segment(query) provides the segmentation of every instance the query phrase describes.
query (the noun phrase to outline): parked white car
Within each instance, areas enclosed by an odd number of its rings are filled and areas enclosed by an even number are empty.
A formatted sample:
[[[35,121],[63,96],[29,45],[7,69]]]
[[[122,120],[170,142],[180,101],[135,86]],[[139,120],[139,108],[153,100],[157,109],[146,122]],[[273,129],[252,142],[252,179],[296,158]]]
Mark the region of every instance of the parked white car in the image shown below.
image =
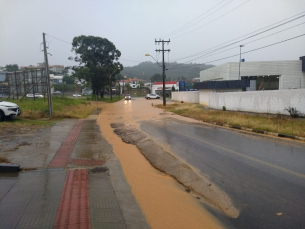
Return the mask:
[[[81,95],[79,94],[73,94],[73,97],[81,97]]]
[[[14,103],[4,101],[0,101],[0,121],[1,121],[5,118],[13,118],[20,115],[21,113],[21,111],[18,105]]]
[[[33,94],[27,94],[26,97],[29,98],[35,98],[33,97],[38,98],[42,98],[45,96],[41,94],[35,94],[37,93]]]

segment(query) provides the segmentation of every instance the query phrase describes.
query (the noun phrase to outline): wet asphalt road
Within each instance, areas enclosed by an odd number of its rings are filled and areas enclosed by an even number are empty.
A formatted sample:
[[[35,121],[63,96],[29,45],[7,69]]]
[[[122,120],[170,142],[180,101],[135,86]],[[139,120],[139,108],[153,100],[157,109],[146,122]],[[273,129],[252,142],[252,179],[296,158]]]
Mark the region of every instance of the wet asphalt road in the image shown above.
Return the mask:
[[[235,205],[240,211],[240,216],[236,219],[232,219],[212,209],[209,210],[214,214],[230,228],[305,228],[305,144],[267,137],[262,137],[257,135],[247,134],[214,126],[199,124],[191,124],[169,118],[163,121],[147,121],[141,122],[141,130],[145,132],[158,141],[170,145],[172,152],[174,153],[194,167],[200,170],[202,174],[206,175],[212,182],[222,189],[232,198]],[[277,213],[283,214],[276,216]]]

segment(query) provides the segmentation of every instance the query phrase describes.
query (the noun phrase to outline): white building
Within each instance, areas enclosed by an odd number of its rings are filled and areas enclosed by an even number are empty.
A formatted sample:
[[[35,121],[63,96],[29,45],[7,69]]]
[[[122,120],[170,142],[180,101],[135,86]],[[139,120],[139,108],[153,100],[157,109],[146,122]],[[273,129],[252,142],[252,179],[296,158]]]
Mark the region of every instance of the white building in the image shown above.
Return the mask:
[[[269,61],[247,62],[240,62],[240,78],[239,75],[239,62],[234,62],[226,63],[216,67],[205,70],[200,72],[200,82],[205,81],[222,81],[229,80],[250,79],[252,82],[252,90],[269,90],[296,89],[305,88],[305,72],[304,67],[305,61],[305,57],[300,57],[300,60],[278,61]]]
[[[228,110],[278,114],[279,113],[288,114],[286,109],[291,107],[295,108],[302,113],[305,113],[305,57],[300,57],[300,60],[280,61],[241,62],[240,69],[240,79],[251,79],[248,81],[243,81],[239,80],[239,63],[228,63],[209,69],[200,72],[200,83],[198,83],[199,92],[175,92],[172,96],[172,100],[194,103],[199,103],[214,109],[221,109],[224,107]]]
[[[60,76],[54,76],[54,74],[50,74],[50,80],[52,83],[59,84],[63,83],[63,82],[62,79],[63,81],[63,76],[62,75]]]
[[[64,65],[50,65],[49,68],[50,70],[56,73],[63,73],[64,69]]]

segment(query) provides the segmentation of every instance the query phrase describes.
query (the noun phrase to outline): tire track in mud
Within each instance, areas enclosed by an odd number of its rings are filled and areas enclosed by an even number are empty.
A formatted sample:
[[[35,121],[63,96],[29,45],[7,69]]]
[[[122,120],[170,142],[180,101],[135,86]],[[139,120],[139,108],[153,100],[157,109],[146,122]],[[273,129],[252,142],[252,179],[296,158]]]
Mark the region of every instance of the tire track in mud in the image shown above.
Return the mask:
[[[147,137],[148,136],[135,128],[128,126],[121,122],[117,122],[115,123],[111,123],[111,127],[114,129],[114,133],[116,134],[125,142],[136,146],[150,163],[155,168],[171,176],[176,180],[187,188],[203,197],[209,204],[225,213],[227,215],[233,218],[237,218],[240,212],[234,206],[227,194],[215,185],[211,184],[209,180],[194,171],[189,165],[165,150],[163,148]]]

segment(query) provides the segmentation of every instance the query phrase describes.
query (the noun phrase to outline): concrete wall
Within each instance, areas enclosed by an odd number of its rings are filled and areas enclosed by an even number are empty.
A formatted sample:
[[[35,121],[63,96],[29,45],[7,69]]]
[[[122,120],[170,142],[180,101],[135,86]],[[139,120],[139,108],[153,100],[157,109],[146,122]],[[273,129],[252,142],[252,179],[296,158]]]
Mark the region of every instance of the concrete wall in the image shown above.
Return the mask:
[[[177,101],[181,101],[191,103],[199,103],[199,91],[182,91],[178,92],[172,92],[172,100]]]
[[[200,103],[206,105],[207,105],[211,108],[220,109],[225,106],[227,110],[236,110],[253,112],[262,113],[270,113],[277,114],[275,113],[289,114],[283,109],[290,107],[294,107],[301,112],[305,113],[305,89],[291,89],[287,90],[261,91],[233,92],[223,93],[212,93],[205,90],[200,90]]]

